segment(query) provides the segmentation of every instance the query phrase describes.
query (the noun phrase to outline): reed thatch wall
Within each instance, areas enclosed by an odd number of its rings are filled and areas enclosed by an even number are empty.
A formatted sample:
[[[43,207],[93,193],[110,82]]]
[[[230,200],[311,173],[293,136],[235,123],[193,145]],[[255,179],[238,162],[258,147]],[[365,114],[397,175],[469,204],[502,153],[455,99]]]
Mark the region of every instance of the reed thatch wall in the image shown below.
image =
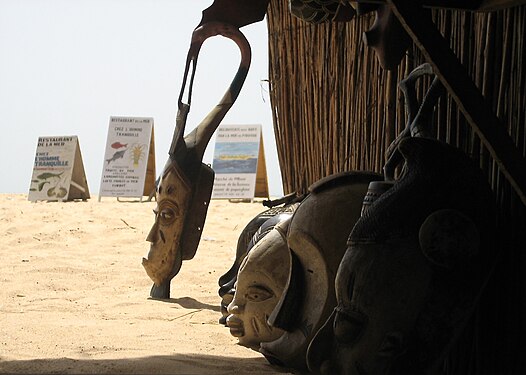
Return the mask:
[[[411,48],[396,72],[386,72],[381,69],[373,52],[362,43],[362,34],[372,23],[373,17],[362,18],[343,24],[311,25],[290,16],[286,0],[271,0],[268,14],[271,99],[279,161],[281,166],[284,192],[305,192],[309,185],[325,175],[348,170],[373,170],[381,173],[386,148],[405,125],[404,102],[396,83],[424,61],[416,47]],[[499,261],[476,316],[460,342],[444,365],[444,374],[526,374],[526,210],[451,98],[443,96],[437,108],[435,119],[438,138],[458,147],[477,160],[492,185],[499,210]],[[465,66],[522,153],[526,154],[526,26],[526,6],[486,14],[442,10],[433,12],[435,22]],[[424,82],[418,92],[422,92],[430,82]]]

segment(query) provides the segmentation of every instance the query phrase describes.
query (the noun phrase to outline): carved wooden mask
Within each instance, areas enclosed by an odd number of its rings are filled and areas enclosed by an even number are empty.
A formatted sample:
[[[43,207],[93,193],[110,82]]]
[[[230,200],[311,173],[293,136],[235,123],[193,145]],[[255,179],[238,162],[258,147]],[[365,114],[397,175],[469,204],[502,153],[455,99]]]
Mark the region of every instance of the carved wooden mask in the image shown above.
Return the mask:
[[[328,317],[336,304],[334,285],[334,278],[341,259],[345,251],[347,238],[360,214],[362,203],[370,181],[381,179],[378,174],[363,172],[350,172],[327,177],[310,186],[310,195],[303,200],[292,217],[287,235],[287,244],[291,251],[292,261],[287,290],[270,317],[271,324],[286,331],[278,340],[261,343],[261,351],[271,363],[276,363],[296,369],[305,369],[307,348],[314,335]]]
[[[169,298],[170,281],[179,271],[182,260],[192,259],[196,253],[205,220],[213,186],[214,174],[213,170],[202,162],[204,152],[213,134],[239,95],[249,69],[251,58],[250,44],[236,26],[222,22],[209,22],[199,26],[193,31],[178,102],[178,110],[174,134],[169,152],[169,158],[158,186],[156,215],[155,222],[147,239],[152,244],[147,258],[143,258],[143,266],[154,282],[150,295],[156,298]],[[234,41],[241,51],[241,60],[237,71],[230,85],[219,102],[193,131],[185,135],[186,120],[190,108],[192,88],[197,65],[197,59],[202,45],[207,39],[218,35],[222,35]],[[186,92],[186,103],[182,100]]]
[[[171,277],[178,272],[181,266],[182,258],[182,253],[180,246],[190,199],[192,194],[190,183],[179,168],[176,163],[171,163],[164,173],[159,183],[156,196],[157,206],[154,210],[155,216],[155,220],[146,240],[151,243],[149,252],[147,258],[143,258],[142,263],[149,277],[153,280],[156,285],[161,285],[164,280]]]
[[[407,171],[395,184],[369,207],[358,221],[351,234],[346,252],[339,267],[335,282],[337,305],[330,317],[311,343],[308,354],[309,369],[326,374],[422,374],[435,368],[447,352],[449,345],[461,332],[475,306],[476,301],[489,275],[494,257],[492,244],[494,214],[492,193],[483,175],[467,156],[450,146],[434,140],[419,138],[410,138],[403,141],[399,147],[406,161]]]
[[[231,334],[239,339],[239,344],[258,349],[261,342],[272,341],[282,336],[283,330],[269,325],[268,319],[282,295],[287,283],[290,266],[290,254],[285,240],[286,223],[282,222],[279,226],[275,227],[258,242],[254,246],[242,262],[237,277],[234,297],[228,308],[229,315],[226,320],[227,325],[230,329]]]

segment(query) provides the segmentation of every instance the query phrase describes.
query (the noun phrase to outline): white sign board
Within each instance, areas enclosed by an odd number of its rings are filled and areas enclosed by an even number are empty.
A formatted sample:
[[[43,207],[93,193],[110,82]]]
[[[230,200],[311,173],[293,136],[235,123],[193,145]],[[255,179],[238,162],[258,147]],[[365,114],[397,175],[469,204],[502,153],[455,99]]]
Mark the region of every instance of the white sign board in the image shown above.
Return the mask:
[[[212,169],[215,171],[215,178],[212,198],[222,198],[235,199],[233,198],[249,199],[254,198],[255,187],[256,183],[256,177],[258,170],[258,160],[260,157],[260,144],[262,144],[261,129],[261,125],[220,125],[216,138]]]
[[[110,120],[102,172],[101,182],[99,196],[99,201],[101,196],[122,197],[143,197],[146,179],[147,166],[151,155],[150,149],[153,142],[153,118],[135,117],[111,117]]]
[[[39,137],[37,146],[28,198],[31,201],[43,200],[52,201],[63,201],[75,199],[86,199],[90,198],[77,136],[57,136],[55,137]]]

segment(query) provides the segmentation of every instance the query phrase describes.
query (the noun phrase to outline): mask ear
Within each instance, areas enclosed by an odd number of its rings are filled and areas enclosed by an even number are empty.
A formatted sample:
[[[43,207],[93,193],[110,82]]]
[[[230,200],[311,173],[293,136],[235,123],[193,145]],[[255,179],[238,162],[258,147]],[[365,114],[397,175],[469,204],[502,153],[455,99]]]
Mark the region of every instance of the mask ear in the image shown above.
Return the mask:
[[[442,209],[434,212],[428,216],[421,226],[419,232],[419,240],[422,251],[425,257],[432,263],[449,269],[454,268],[459,265],[464,264],[477,255],[480,245],[480,234],[474,222],[467,216],[458,210],[450,209]]]

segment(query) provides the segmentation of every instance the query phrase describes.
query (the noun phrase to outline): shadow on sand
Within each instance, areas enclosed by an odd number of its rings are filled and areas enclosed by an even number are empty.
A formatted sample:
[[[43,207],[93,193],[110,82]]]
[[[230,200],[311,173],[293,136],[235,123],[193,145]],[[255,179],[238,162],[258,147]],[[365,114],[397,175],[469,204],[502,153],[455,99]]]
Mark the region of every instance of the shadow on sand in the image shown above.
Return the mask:
[[[221,311],[219,305],[212,305],[201,302],[190,297],[182,297],[180,298],[173,298],[165,299],[149,298],[149,299],[162,302],[169,303],[177,304],[183,308],[190,309],[204,309],[217,312]]]
[[[242,358],[189,354],[175,354],[171,356],[156,356],[135,358],[117,359],[73,359],[69,358],[49,359],[20,360],[10,361],[0,357],[0,374],[155,374],[200,375],[205,374],[216,375],[248,374],[252,375],[261,374],[292,374],[286,370],[271,365],[263,358]]]

